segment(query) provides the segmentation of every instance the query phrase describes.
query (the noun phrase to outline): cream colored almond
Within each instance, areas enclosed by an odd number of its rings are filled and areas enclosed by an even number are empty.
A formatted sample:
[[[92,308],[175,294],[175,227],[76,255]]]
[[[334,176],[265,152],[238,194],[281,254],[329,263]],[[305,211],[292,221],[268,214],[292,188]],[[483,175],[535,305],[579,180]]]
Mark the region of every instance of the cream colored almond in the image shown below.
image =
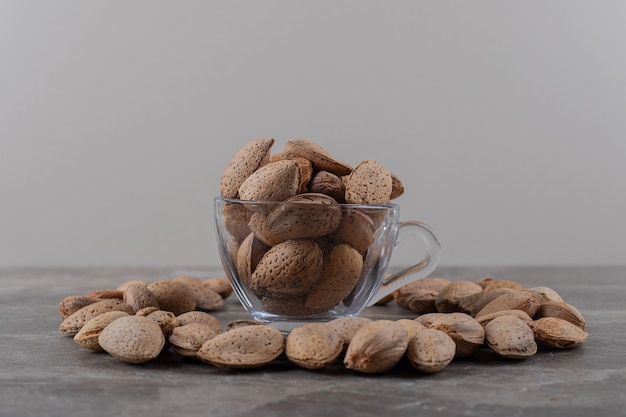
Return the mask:
[[[88,293],[84,295],[89,298],[108,299],[110,298],[123,299],[123,291],[116,289],[98,289],[100,290],[95,290]]]
[[[238,327],[219,334],[213,338],[206,341],[197,352],[197,357],[204,362],[217,366],[237,368],[250,368],[262,366],[271,362],[284,352],[285,338],[280,331],[273,327],[264,325]]]
[[[203,284],[218,293],[223,299],[227,299],[233,292],[233,288],[230,281],[227,277],[221,276],[215,276],[203,280]]]
[[[319,369],[327,366],[334,362],[339,356],[343,348],[343,341],[333,328],[321,323],[309,323],[297,327],[290,332],[286,339],[285,354],[290,361],[301,367],[309,369]]]
[[[197,352],[206,341],[218,335],[221,332],[217,330],[213,326],[199,322],[193,322],[181,326],[175,327],[172,331],[168,339],[172,345],[175,352],[183,356],[190,357],[196,357]]]
[[[532,328],[523,320],[513,315],[503,315],[494,318],[485,325],[485,337],[486,345],[499,355],[507,358],[518,359],[523,359],[533,355],[537,352],[537,346]]]
[[[134,315],[122,317],[115,320],[105,327],[99,335],[98,342],[102,349],[108,353],[121,361],[129,363],[144,363],[156,358],[162,350],[165,344],[165,338],[159,326],[153,321],[148,318]]]
[[[416,333],[407,346],[406,356],[413,367],[423,372],[430,373],[439,372],[449,364],[454,359],[455,355],[456,345],[453,339],[446,333],[442,331],[434,329],[424,329]]]
[[[62,319],[64,319],[68,317],[85,306],[101,301],[100,299],[88,297],[80,295],[66,296],[59,304],[59,314]]]
[[[390,320],[376,320],[360,328],[353,337],[347,349],[344,359],[344,364],[346,368],[360,372],[367,373],[380,373],[389,371],[396,365],[405,354],[408,343],[408,332],[403,326]]]
[[[86,322],[79,332],[74,336],[73,340],[79,345],[89,350],[96,351],[103,351],[102,347],[98,344],[98,338],[103,329],[117,318],[128,316],[128,313],[121,311],[108,311],[110,312],[103,313]]]
[[[555,317],[543,317],[533,322],[532,327],[536,340],[543,345],[550,348],[563,349],[574,348],[585,342],[589,334],[577,326],[565,320]]]
[[[343,349],[345,350],[349,344],[352,338],[357,331],[366,324],[371,323],[372,319],[364,317],[351,316],[347,316],[334,319],[328,322],[327,321],[327,326],[332,327],[335,331],[341,338],[343,342]]]
[[[416,320],[428,328],[432,328],[446,332],[454,341],[456,345],[455,357],[459,358],[472,356],[476,353],[483,347],[485,333],[483,328],[477,320],[464,313],[456,312],[452,313],[429,313],[417,317]]]
[[[534,320],[525,312],[521,310],[512,309],[514,310],[503,310],[488,314],[477,317],[477,321],[484,327],[493,319],[501,316],[510,315],[514,316],[520,319],[525,322],[529,327]]]
[[[158,310],[153,312],[146,316],[148,318],[157,324],[161,330],[166,340],[168,339],[174,329],[179,326],[178,320],[172,311]]]
[[[464,298],[470,295],[480,293],[484,290],[481,286],[473,282],[465,280],[460,280],[458,281],[454,281],[442,288],[437,295],[435,301],[435,306],[438,312],[443,312],[443,313],[460,311],[459,302]]]
[[[530,317],[534,316],[539,307],[540,303],[539,299],[536,294],[526,290],[515,290],[515,291],[501,295],[490,302],[481,309],[476,315],[477,318],[484,315],[503,310],[518,309],[527,313]]]
[[[417,321],[413,319],[399,319],[395,321],[404,327],[407,331],[408,335],[407,337],[409,341],[420,331],[426,329],[424,325]]]
[[[222,331],[221,325],[218,319],[214,316],[206,312],[200,311],[191,311],[182,314],[176,317],[179,326],[186,325],[192,323],[200,323],[211,326],[218,332]]]
[[[186,312],[195,310],[197,302],[195,293],[188,285],[182,282],[174,280],[160,280],[148,284],[147,288],[157,297],[158,303],[161,310],[171,311],[175,315],[179,315]]]
[[[115,298],[106,299],[87,305],[64,319],[59,328],[59,331],[64,334],[72,336],[76,335],[85,324],[87,322],[93,318],[103,313],[110,311],[123,311],[129,314],[132,314],[132,310],[130,306],[119,299]]]
[[[553,289],[548,287],[541,286],[537,287],[529,288],[528,290],[538,295],[541,301],[547,301],[564,302],[564,300],[560,294]]]
[[[435,304],[436,298],[442,288],[448,285],[451,281],[445,278],[437,277],[423,278],[408,284],[393,292],[394,301],[400,306],[408,309],[419,314],[432,313],[437,311]]]
[[[146,307],[154,307],[159,308],[159,304],[156,295],[149,290],[146,285],[138,284],[132,284],[127,286],[124,292],[123,299],[132,309],[133,314]]]
[[[540,305],[534,317],[536,319],[544,317],[556,317],[567,321],[579,327],[584,331],[586,327],[586,322],[580,311],[574,306],[565,302],[553,301],[546,301]]]

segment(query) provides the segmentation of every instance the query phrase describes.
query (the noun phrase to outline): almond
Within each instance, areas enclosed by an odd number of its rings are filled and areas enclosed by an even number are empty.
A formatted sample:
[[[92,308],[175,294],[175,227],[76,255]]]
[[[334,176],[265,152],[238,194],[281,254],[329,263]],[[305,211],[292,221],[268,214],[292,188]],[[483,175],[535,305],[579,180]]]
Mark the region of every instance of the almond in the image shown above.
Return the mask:
[[[346,188],[346,202],[353,204],[363,204],[376,205],[389,203],[392,190],[392,181],[391,174],[378,162],[371,160],[365,160],[355,167],[350,175]]]
[[[285,338],[280,331],[273,327],[266,325],[254,325],[235,328],[219,334],[205,342],[197,352],[197,357],[204,362],[217,366],[237,368],[250,368],[262,366],[271,362],[284,352]]]
[[[484,341],[485,333],[483,328],[477,320],[464,313],[455,312],[453,313],[430,313],[419,316],[415,319],[428,328],[432,328],[446,332],[454,341],[456,345],[455,357],[459,358],[471,356],[478,352],[484,346]]]
[[[434,329],[423,329],[417,333],[410,341],[407,347],[406,356],[413,367],[423,372],[430,373],[439,372],[449,364],[454,359],[455,355],[456,345],[453,339],[446,333],[442,331]]]
[[[224,169],[221,176],[220,183],[220,191],[222,196],[228,198],[237,198],[239,188],[244,181],[254,172],[269,161],[270,150],[274,142],[274,138],[263,138],[250,141],[238,150]]]
[[[438,312],[456,312],[460,311],[459,302],[464,298],[470,295],[480,293],[484,290],[480,285],[473,282],[465,280],[458,280],[460,281],[455,281],[442,288],[437,295],[435,301],[435,306]]]
[[[344,359],[344,364],[346,368],[365,373],[380,373],[389,371],[397,364],[404,355],[408,344],[408,332],[403,326],[390,320],[376,320],[361,327],[353,337],[347,349]]]
[[[309,323],[297,327],[290,332],[286,339],[285,354],[290,361],[301,367],[309,369],[319,369],[329,365],[335,361],[342,351],[343,347],[343,339],[335,332],[333,328],[321,323]]]
[[[250,175],[239,187],[239,196],[242,200],[265,201],[282,201],[294,195],[298,192],[300,185],[300,169],[297,162],[293,160],[280,160],[263,166]]]
[[[154,307],[159,308],[157,296],[148,289],[146,285],[138,284],[132,284],[127,286],[123,293],[123,299],[131,308],[133,314],[146,307]]]
[[[340,203],[345,202],[345,187],[342,180],[336,175],[327,171],[322,170],[315,173],[312,177],[308,186],[309,192],[316,193],[322,193],[328,195]]]
[[[339,244],[331,249],[329,253],[324,259],[321,276],[307,295],[305,306],[309,308],[326,310],[329,309],[343,300],[351,293],[360,279],[363,267],[363,259],[361,255],[357,250],[346,244]]]
[[[193,322],[181,326],[175,327],[172,331],[168,339],[172,346],[174,351],[182,356],[191,357],[196,357],[197,352],[206,341],[218,335],[220,332],[211,325],[198,322]]]
[[[98,342],[102,349],[111,355],[123,362],[132,363],[144,363],[156,358],[162,350],[165,344],[165,338],[159,326],[153,321],[148,318],[134,315],[122,317],[115,320],[105,327],[99,335]]]
[[[87,321],[78,333],[74,336],[73,340],[79,345],[89,350],[96,351],[103,351],[102,347],[98,344],[98,338],[103,329],[117,318],[118,318],[130,315],[123,311],[108,311],[110,312],[103,313]]]
[[[273,247],[264,254],[253,274],[251,288],[257,295],[265,295],[276,298],[293,298],[307,294],[321,276],[323,261],[323,256],[320,248],[314,241],[307,239],[297,239],[285,241]]]
[[[348,175],[352,170],[351,166],[336,160],[331,154],[318,144],[305,139],[292,139],[287,142],[282,153],[290,157],[300,156],[310,160],[316,171],[324,170],[332,173],[338,176]]]
[[[197,301],[196,300],[196,295],[192,289],[189,286],[182,282],[174,280],[161,280],[150,283],[147,287],[157,298],[160,309],[170,311],[175,315],[179,315],[186,312],[195,310]]]
[[[341,207],[332,197],[318,193],[304,193],[286,199],[283,203],[276,206],[267,216],[267,224],[270,234],[281,241],[300,238],[317,238],[331,233],[338,228],[342,215]]]
[[[565,320],[555,317],[543,317],[533,322],[532,327],[536,340],[543,345],[550,348],[561,349],[565,349],[577,347],[587,339],[588,333],[577,326]]]
[[[87,322],[93,318],[103,313],[110,311],[123,311],[129,314],[132,314],[132,310],[130,306],[117,298],[112,298],[110,299],[106,299],[87,305],[64,319],[59,328],[59,331],[64,334],[72,336],[76,335],[85,324]]]
[[[518,359],[523,359],[533,355],[537,352],[537,346],[533,332],[530,326],[524,320],[512,315],[502,315],[491,320],[485,326],[485,337],[486,345],[499,355],[507,358]]]
[[[365,253],[376,239],[376,228],[372,218],[358,209],[350,208],[344,208],[340,223],[334,232],[333,237],[337,243],[347,243],[361,253]]]

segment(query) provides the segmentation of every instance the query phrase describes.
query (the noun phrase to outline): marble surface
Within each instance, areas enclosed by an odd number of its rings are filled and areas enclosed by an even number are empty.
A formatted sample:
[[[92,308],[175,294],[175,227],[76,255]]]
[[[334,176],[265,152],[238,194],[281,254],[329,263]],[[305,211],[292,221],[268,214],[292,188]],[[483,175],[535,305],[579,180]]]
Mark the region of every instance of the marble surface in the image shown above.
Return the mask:
[[[366,375],[348,371],[339,363],[323,370],[313,371],[298,368],[282,359],[257,370],[236,371],[220,369],[166,352],[156,360],[142,365],[125,364],[104,353],[94,353],[79,347],[70,338],[59,333],[58,303],[67,295],[83,294],[96,289],[111,288],[128,279],[166,279],[181,275],[204,277],[222,274],[219,270],[196,268],[126,268],[44,269],[26,268],[0,269],[1,290],[0,297],[0,416],[239,416],[483,416],[626,416],[626,268],[598,267],[574,268],[525,268],[441,268],[433,274],[451,279],[477,279],[485,276],[516,280],[528,286],[550,286],[581,311],[587,321],[589,340],[579,348],[561,351],[541,351],[533,357],[522,361],[500,359],[485,349],[472,359],[456,360],[440,373],[429,375],[419,373],[403,362],[387,374]],[[414,318],[413,314],[394,305],[369,307],[363,315],[374,318]],[[247,316],[233,295],[223,310],[213,313],[223,323]]]

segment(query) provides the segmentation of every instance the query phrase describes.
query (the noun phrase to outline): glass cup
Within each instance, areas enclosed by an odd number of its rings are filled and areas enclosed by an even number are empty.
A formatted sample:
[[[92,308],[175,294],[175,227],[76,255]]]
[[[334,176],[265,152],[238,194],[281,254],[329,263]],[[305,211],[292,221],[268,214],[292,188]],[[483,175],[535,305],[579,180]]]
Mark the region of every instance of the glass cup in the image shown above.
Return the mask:
[[[282,331],[287,332],[304,323],[328,321],[339,317],[359,315],[365,307],[370,306],[404,285],[429,275],[439,263],[441,247],[436,233],[427,225],[418,221],[399,221],[400,208],[397,204],[379,205],[362,205],[321,202],[317,201],[293,203],[262,201],[249,201],[217,197],[214,201],[215,224],[220,256],[226,273],[240,302],[253,319],[270,324]],[[411,234],[423,240],[425,251],[416,248],[417,263],[392,274],[386,274],[393,248]]]

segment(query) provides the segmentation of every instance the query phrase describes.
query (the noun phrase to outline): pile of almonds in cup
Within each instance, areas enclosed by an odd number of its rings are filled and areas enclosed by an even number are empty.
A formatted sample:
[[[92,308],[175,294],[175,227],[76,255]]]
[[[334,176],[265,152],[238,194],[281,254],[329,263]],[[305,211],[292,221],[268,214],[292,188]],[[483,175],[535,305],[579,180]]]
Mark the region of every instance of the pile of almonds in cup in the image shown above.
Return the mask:
[[[269,313],[290,316],[307,316],[323,313],[340,303],[353,292],[362,274],[364,259],[369,248],[376,238],[375,234],[380,220],[373,212],[367,213],[362,209],[342,209],[340,203],[369,206],[387,204],[404,193],[402,181],[375,160],[362,160],[355,168],[335,158],[320,145],[305,139],[287,140],[282,152],[272,153],[274,138],[261,138],[249,142],[238,150],[224,169],[220,181],[220,193],[222,197],[242,201],[286,203],[281,206],[245,204],[227,202],[223,209],[224,226],[233,239],[227,243],[240,279],[261,301],[263,309]]]
[[[379,303],[378,309],[393,302],[407,311],[407,318],[395,320],[347,316],[331,320],[300,325],[286,335],[270,325],[251,320],[239,320],[223,325],[216,316],[233,290],[227,278],[219,277],[204,279],[183,276],[154,282],[130,280],[111,290],[98,290],[86,295],[69,296],[61,301],[59,309],[62,320],[59,330],[84,348],[94,351],[104,351],[123,362],[142,363],[157,359],[165,350],[219,367],[238,368],[257,368],[282,359],[306,369],[320,369],[341,362],[345,368],[362,373],[380,373],[390,371],[404,360],[420,372],[431,373],[441,371],[456,358],[472,357],[483,349],[505,358],[520,359],[531,357],[541,350],[568,349],[581,345],[588,337],[583,316],[554,290],[546,287],[528,288],[517,282],[486,277],[474,281],[439,278],[423,278],[401,288]],[[257,139],[247,144],[238,151],[223,172],[220,187],[222,197],[248,200],[281,201],[313,194],[332,198],[334,202],[357,204],[386,204],[403,193],[403,184],[376,161],[363,161],[354,169],[336,160],[319,145],[304,139],[289,140],[282,153],[270,155],[274,139]],[[251,224],[238,235],[245,238],[255,226]]]

